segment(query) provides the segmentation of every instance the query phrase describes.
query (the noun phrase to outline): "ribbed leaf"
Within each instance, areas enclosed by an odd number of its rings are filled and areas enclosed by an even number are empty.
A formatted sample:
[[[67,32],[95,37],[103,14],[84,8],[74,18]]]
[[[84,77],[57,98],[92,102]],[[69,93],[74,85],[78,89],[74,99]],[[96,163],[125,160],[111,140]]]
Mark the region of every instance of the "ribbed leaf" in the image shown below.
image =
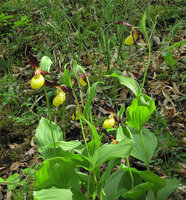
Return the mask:
[[[134,200],[135,200],[143,196],[149,189],[153,187],[153,184],[149,182],[144,182],[146,183],[142,183],[136,186],[132,189],[127,192],[123,195],[122,196],[122,197],[127,198]]]
[[[118,196],[117,192],[118,194],[118,186],[124,172],[123,170],[117,170],[114,174],[113,172],[106,181],[104,188],[104,191],[106,195],[106,198],[103,197],[103,200],[109,199],[110,200],[115,200]]]
[[[140,22],[140,27],[141,31],[144,36],[147,42],[148,40],[148,36],[146,30],[146,12],[145,12],[142,17],[141,21]]]
[[[64,158],[60,157],[56,157],[44,161],[42,166],[35,176],[35,186],[36,190],[45,189],[49,188],[54,186],[59,188],[68,187],[70,186],[70,183],[74,173],[74,169],[73,162],[69,159]]]
[[[64,151],[72,151],[77,153],[82,154],[85,149],[85,147],[82,143],[78,141],[73,141],[73,140],[71,141],[67,141],[69,142],[63,141],[59,141],[61,142],[57,143],[57,147],[58,146]]]
[[[106,144],[101,147],[95,151],[94,156],[93,154],[92,161],[93,167],[95,167],[99,165],[104,162],[113,158],[122,158],[130,154],[131,151],[133,146],[133,141],[131,140],[126,140],[122,141],[117,144]]]
[[[43,56],[40,61],[40,69],[41,69],[47,72],[50,72],[50,67],[52,64],[53,63],[49,57],[45,56]]]
[[[42,117],[36,130],[35,139],[36,142],[38,146],[38,151],[42,154],[43,154],[44,156],[45,152],[49,146],[53,145],[53,142],[51,128],[52,126],[53,133],[54,135],[54,139],[55,143],[60,141],[62,138],[62,134],[63,134],[59,126],[53,122],[52,121],[51,126],[50,128],[50,121],[47,119],[43,117]]]
[[[142,130],[144,142],[146,149],[149,162],[151,162],[151,160],[154,154],[155,150],[157,146],[157,139],[155,135],[147,129],[145,128],[142,129]],[[133,136],[135,144],[132,150],[132,151],[131,155],[136,158],[146,163],[145,153],[144,152],[140,137],[140,135],[139,131],[133,128],[129,127],[129,129],[131,132]]]
[[[71,190],[69,189],[62,189],[53,187],[48,189],[43,189],[39,191],[34,191],[34,200],[76,200],[73,198],[73,194]]]
[[[157,194],[157,191],[163,188],[164,186],[165,188],[166,182],[157,175],[150,171],[142,171],[140,172],[139,173],[139,174],[144,181],[145,179],[145,181],[153,183],[153,187],[152,188],[156,197]]]
[[[139,94],[140,94],[140,87],[138,83],[134,79],[125,77],[126,76],[119,75],[115,73],[110,74],[112,75],[107,75],[107,77],[117,77],[119,80],[120,84],[124,85],[125,86],[131,90],[136,96]]]

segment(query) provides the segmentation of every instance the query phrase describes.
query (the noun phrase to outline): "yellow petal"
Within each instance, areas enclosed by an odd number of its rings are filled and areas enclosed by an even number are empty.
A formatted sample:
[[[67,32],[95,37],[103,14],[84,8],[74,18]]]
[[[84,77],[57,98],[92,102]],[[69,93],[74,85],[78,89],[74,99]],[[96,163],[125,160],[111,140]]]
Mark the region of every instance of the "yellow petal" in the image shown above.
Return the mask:
[[[131,34],[125,39],[125,43],[126,45],[130,45],[134,44],[133,36],[132,35],[132,31]],[[138,39],[138,35],[136,31],[134,30],[132,30],[134,35],[134,39],[137,40]]]
[[[87,82],[86,82],[80,77],[79,81],[80,83],[83,87],[87,85]]]
[[[80,116],[81,113],[82,115],[82,111],[80,107],[79,109],[79,113],[77,109],[74,116],[74,113],[72,116],[72,120],[79,120]]]
[[[72,118],[72,120],[75,120],[75,115],[73,113]]]
[[[64,103],[65,99],[66,101],[66,96],[64,92],[62,91],[60,91],[53,100],[53,105],[55,106],[59,106]]]
[[[43,76],[44,75],[39,74],[36,76],[35,74],[34,76],[31,80],[31,86],[33,89],[37,89],[41,88],[44,84],[45,80]]]
[[[109,117],[111,118],[106,119],[103,124],[103,127],[107,129],[107,128],[111,128],[115,125],[115,121],[114,117]]]

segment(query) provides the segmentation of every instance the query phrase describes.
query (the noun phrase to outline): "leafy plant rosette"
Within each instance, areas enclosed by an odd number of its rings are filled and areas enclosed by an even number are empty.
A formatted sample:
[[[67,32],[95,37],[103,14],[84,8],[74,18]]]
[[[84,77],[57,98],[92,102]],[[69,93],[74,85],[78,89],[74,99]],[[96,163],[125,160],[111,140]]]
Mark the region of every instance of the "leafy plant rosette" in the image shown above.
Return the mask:
[[[150,119],[151,115],[154,111],[156,108],[154,100],[150,97],[144,94],[140,94],[133,100],[131,104],[127,109],[127,117],[128,121],[126,123],[128,126],[136,128],[137,130],[141,130],[145,123]]]

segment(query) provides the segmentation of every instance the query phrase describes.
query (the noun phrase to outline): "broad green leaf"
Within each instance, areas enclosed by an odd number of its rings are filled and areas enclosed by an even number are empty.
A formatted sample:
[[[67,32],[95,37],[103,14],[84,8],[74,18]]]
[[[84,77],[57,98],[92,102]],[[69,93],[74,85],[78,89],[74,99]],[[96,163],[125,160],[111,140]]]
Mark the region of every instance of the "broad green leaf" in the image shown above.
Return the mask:
[[[165,200],[170,199],[168,198],[170,194],[171,196],[171,194],[179,185],[179,184],[176,178],[172,179],[164,179],[165,183],[166,181],[166,186],[159,190],[157,195],[157,199],[160,200]],[[147,195],[147,198],[150,200],[155,200],[155,198],[152,190],[150,190]]]
[[[71,88],[72,88],[71,74],[70,73],[65,67],[64,69],[64,73],[61,77],[60,80],[61,84],[63,84]]]
[[[84,195],[82,191],[82,188],[80,184],[80,180],[78,175],[77,172],[73,175],[72,181],[71,179],[71,184],[70,188],[73,193],[73,199],[76,200],[87,200]],[[92,185],[91,186],[92,188]]]
[[[92,158],[92,162],[93,168],[97,167],[98,166],[102,163],[113,158],[122,158],[130,154],[131,151],[133,146],[133,141],[128,139],[123,141],[122,141],[117,144],[106,144],[102,146],[98,149],[95,152]]]
[[[117,77],[119,80],[120,84],[125,86],[131,90],[136,96],[139,94],[140,94],[140,87],[138,83],[134,79],[125,77],[126,76],[119,75],[115,73],[110,74],[112,75],[105,75],[108,77]]]
[[[51,122],[51,127],[50,126],[50,121],[47,119],[43,117],[42,117],[36,130],[35,139],[36,142],[38,146],[38,151],[42,154],[44,154],[47,149],[50,145],[53,145],[53,140],[52,135],[51,128],[52,127],[54,138],[55,143],[60,141],[61,139],[62,141],[62,134],[63,134],[59,126],[53,122]]]
[[[157,175],[150,171],[142,171],[140,172],[139,173],[139,174],[144,181],[145,179],[145,181],[153,183],[152,191],[153,190],[155,194],[156,195],[157,195],[157,191],[163,188],[164,186],[165,188],[166,182]]]
[[[157,139],[155,135],[147,129],[145,128],[143,128],[142,131],[144,142],[146,149],[149,162],[151,162],[151,160],[154,154],[155,150],[157,146]],[[133,136],[135,144],[134,144],[131,155],[136,158],[145,163],[146,163],[146,159],[142,144],[141,142],[140,135],[139,131],[131,127],[129,127],[129,129],[131,132]]]
[[[129,169],[129,168],[124,165],[123,167],[122,165],[120,166],[121,168],[124,172],[119,185],[120,188],[124,188],[128,190],[128,191],[132,189],[132,185],[131,174],[130,174],[131,172],[133,177],[134,183],[133,181],[133,186],[136,186],[142,183],[143,181],[141,177],[139,176],[139,172],[138,170],[134,168],[130,168],[130,172]]]
[[[89,187],[88,186],[89,183],[90,185],[90,191],[89,191],[92,195],[95,191],[95,185],[94,181],[92,177],[90,178],[88,174],[80,172],[76,172],[76,173],[78,176],[80,181],[82,182],[81,185],[82,186],[85,188]],[[89,182],[90,180],[90,184]]]
[[[64,148],[61,144],[57,143],[56,142],[55,157],[61,157],[68,158],[73,161],[75,166],[79,167],[83,167],[83,168],[88,170],[89,168],[90,163],[88,158],[87,156],[87,152],[85,151],[83,151],[83,155],[82,155],[78,153],[78,154],[71,152],[65,151],[63,150]],[[54,148],[53,146],[51,147],[47,147],[44,152],[45,159],[49,159],[54,157]]]
[[[59,188],[68,187],[70,186],[70,184],[72,177],[74,173],[74,168],[73,163],[70,159],[59,157],[55,157],[44,161],[42,166],[40,170],[36,173],[35,178],[35,183],[34,183],[36,190],[45,189],[49,188],[54,186]]]
[[[167,200],[169,195],[179,186],[179,184],[176,178],[172,179],[164,179],[165,183],[166,181],[166,186],[159,190],[158,193],[158,198],[156,199],[161,200]]]
[[[73,196],[73,194],[71,190],[69,189],[62,189],[54,187],[47,189],[43,189],[39,191],[34,191],[34,200],[76,200]]]
[[[136,186],[132,189],[127,192],[123,195],[122,196],[122,197],[127,198],[134,200],[135,200],[143,196],[147,191],[153,187],[153,184],[149,182],[144,182],[146,183],[142,183]]]
[[[131,105],[127,107],[127,113],[126,111],[127,116],[127,120],[128,119],[126,123],[128,126],[136,128],[137,130],[141,130],[141,129],[144,125],[150,118],[152,113],[154,112],[155,108],[156,108],[155,103],[153,99],[147,95],[143,94],[139,94],[132,102]]]
[[[103,188],[106,195],[106,198],[103,197],[103,200],[110,199],[108,200],[113,200],[117,199],[115,198],[119,196],[117,195],[118,191],[118,186],[124,172],[125,171],[118,169],[120,170],[118,170],[114,173],[111,174],[111,176],[108,176],[110,177],[106,180],[104,188]]]
[[[144,36],[147,42],[148,40],[148,36],[146,30],[146,11],[143,15],[141,20],[140,21],[140,27],[141,31]]]
[[[85,147],[81,142],[73,140],[67,142],[65,141],[59,141],[61,142],[57,143],[57,147],[58,146],[64,151],[72,151],[77,153],[82,154],[85,149]]]
[[[43,56],[40,61],[40,69],[41,69],[47,72],[50,72],[50,67],[52,64],[53,63],[49,57],[45,56]]]
[[[105,181],[105,180],[109,178],[111,173],[113,169],[121,160],[121,158],[113,158],[115,159],[111,159],[108,163],[108,167],[107,168],[102,175],[99,181],[97,190],[98,198],[102,199],[101,198],[102,194],[103,185]]]

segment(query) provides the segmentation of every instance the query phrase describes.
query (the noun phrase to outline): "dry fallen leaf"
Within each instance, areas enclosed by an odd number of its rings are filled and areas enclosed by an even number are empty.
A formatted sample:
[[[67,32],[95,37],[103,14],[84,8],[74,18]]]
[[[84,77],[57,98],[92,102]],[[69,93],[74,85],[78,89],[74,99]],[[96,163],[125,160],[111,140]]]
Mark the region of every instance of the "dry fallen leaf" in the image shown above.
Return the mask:
[[[32,148],[29,148],[31,149],[24,154],[26,155],[30,155],[31,156],[36,152],[33,146]]]
[[[13,163],[10,167],[10,170],[16,171],[19,167],[24,167],[24,164],[18,161],[18,162]]]
[[[175,95],[176,95],[180,94],[179,89],[175,82],[173,82],[173,91]]]

